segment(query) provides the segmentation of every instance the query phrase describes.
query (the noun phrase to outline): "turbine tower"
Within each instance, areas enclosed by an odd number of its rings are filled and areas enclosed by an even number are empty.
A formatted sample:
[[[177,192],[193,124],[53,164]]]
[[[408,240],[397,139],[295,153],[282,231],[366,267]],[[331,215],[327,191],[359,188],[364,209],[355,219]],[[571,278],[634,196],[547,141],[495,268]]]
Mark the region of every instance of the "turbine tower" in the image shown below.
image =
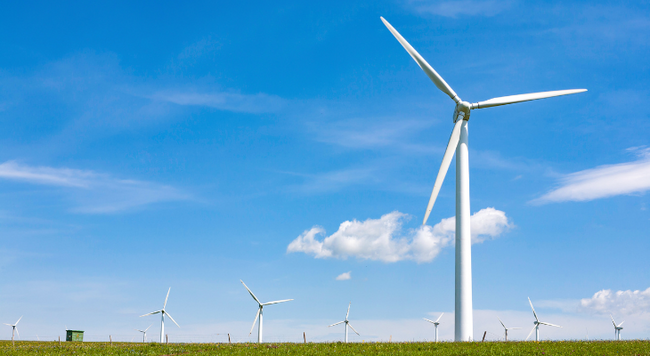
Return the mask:
[[[154,324],[152,324],[144,330],[136,329],[134,329],[140,332],[143,333],[143,343],[146,343],[146,334],[147,330]]]
[[[552,91],[499,97],[474,103],[463,101],[445,81],[427,62],[382,16],[382,21],[390,31],[437,87],[455,102],[453,117],[454,126],[442,161],[424,217],[423,224],[426,224],[454,154],[456,151],[456,221],[455,238],[456,244],[455,251],[455,341],[472,341],[473,335],[471,252],[470,215],[469,182],[468,143],[468,122],[471,110],[486,108],[582,92],[586,89]]]
[[[539,321],[538,317],[535,311],[532,303],[530,299],[531,298],[528,298],[532,311],[536,320],[533,322],[535,326],[533,328],[528,335],[526,339],[526,341],[529,339],[533,332],[534,330],[535,332],[535,341],[539,342],[539,326],[541,325],[545,325],[554,327],[561,328],[561,326]]]
[[[17,325],[22,318],[24,316],[22,316],[14,323],[16,324],[8,324],[6,323],[4,324],[12,327],[12,344],[14,341],[14,334],[18,334],[18,338],[19,336],[19,334],[17,329]]]
[[[615,329],[615,340],[621,340],[620,331],[624,328],[621,326],[624,322],[624,321],[617,325],[613,318],[613,317],[610,313],[610,317],[612,321],[613,325]]]
[[[348,318],[351,304],[351,302],[350,302],[344,321],[341,321],[334,324],[327,326],[330,327],[343,323],[345,323],[345,343],[348,343],[348,326],[358,335],[360,336],[360,334],[353,328],[349,322]]]
[[[435,320],[437,321],[433,321],[429,319],[425,318],[423,318],[424,320],[434,324],[435,328],[434,339],[435,342],[438,342],[438,331],[439,321],[444,313],[441,313],[441,314],[438,319]]]
[[[249,335],[252,334],[253,329],[259,316],[258,335],[258,343],[262,343],[263,337],[262,339],[263,333],[263,307],[269,305],[281,303],[294,300],[293,299],[289,299],[269,302],[265,303],[261,303],[257,297],[253,293],[245,284],[241,279],[240,281],[248,291],[252,297],[258,304],[258,310],[253,324],[249,333]]]
[[[507,328],[502,321],[498,318],[498,319],[503,327],[504,327],[505,333],[505,340],[507,343],[508,339],[508,330],[522,329],[519,327],[513,327]]]
[[[175,321],[169,313],[165,310],[169,295],[171,287],[170,287],[166,296],[163,308],[160,310],[155,311],[139,316],[142,317],[160,313],[161,315],[161,320],[160,339],[160,343],[164,343],[164,327],[165,315],[167,315],[170,319],[175,324],[180,328],[180,327]]]

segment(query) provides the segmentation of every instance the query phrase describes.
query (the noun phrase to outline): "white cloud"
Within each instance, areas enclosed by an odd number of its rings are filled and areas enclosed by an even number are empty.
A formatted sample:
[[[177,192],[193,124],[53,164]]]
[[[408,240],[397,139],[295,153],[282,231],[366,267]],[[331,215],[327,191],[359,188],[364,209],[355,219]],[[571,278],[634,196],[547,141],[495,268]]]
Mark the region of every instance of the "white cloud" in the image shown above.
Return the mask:
[[[581,310],[593,313],[602,314],[627,315],[642,314],[650,313],[650,287],[644,291],[636,290],[617,291],[615,292],[609,289],[597,292],[590,298],[581,299],[580,304]]]
[[[86,170],[71,169],[67,168],[36,167],[20,164],[14,161],[8,161],[0,165],[0,179],[4,179],[35,184],[68,188],[69,196],[76,201],[76,206],[71,210],[83,213],[112,213],[157,202],[189,199],[189,196],[170,186],[144,181],[114,178],[109,175]]]
[[[167,91],[162,91],[149,96],[151,99],[173,103],[178,105],[189,106],[205,106],[227,111],[253,113],[276,112],[286,104],[286,100],[274,95],[260,93],[251,95],[232,92],[225,92]]]
[[[338,231],[320,241],[315,238],[319,235],[325,235],[325,230],[317,225],[306,231],[290,243],[287,249],[287,253],[300,252],[313,255],[317,258],[337,258],[344,259],[351,257],[388,262],[395,262],[403,260],[413,260],[419,263],[432,261],[439,253],[443,247],[447,246],[454,240],[455,224],[455,217],[444,219],[433,227],[427,225],[405,231],[402,230],[403,221],[407,219],[408,215],[395,211],[384,215],[379,219],[368,219],[362,222],[355,220],[342,222]],[[479,243],[491,238],[495,238],[513,226],[509,221],[504,212],[491,208],[485,208],[471,216],[472,242]]]
[[[560,181],[559,187],[530,202],[533,203],[544,203],[570,201],[586,201],[620,195],[625,195],[643,193],[650,189],[650,157],[647,149],[637,149],[640,158],[633,162],[602,166],[573,173],[565,176]]]
[[[351,278],[351,271],[349,271],[344,273],[343,273],[336,277],[336,280],[350,280]]]
[[[506,1],[486,0],[482,1],[476,0],[463,0],[455,1],[413,1],[412,3],[417,11],[421,13],[428,13],[446,17],[456,18],[456,17],[464,15],[469,16],[493,16],[501,12],[511,6],[512,1]]]

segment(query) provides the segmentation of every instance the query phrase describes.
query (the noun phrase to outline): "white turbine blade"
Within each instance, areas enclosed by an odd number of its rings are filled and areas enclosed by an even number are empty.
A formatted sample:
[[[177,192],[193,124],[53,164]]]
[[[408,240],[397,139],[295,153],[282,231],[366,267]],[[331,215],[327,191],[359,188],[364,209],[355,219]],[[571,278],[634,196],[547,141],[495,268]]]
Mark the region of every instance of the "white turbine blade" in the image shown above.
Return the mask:
[[[498,320],[499,320],[501,324],[504,328],[505,329],[507,330],[506,326],[504,324],[500,319],[499,317]]]
[[[150,315],[157,314],[163,311],[161,310],[156,310],[158,311],[155,311],[139,316],[142,317]]]
[[[473,103],[471,107],[473,109],[487,108],[492,107],[510,104],[535,100],[559,96],[572,94],[579,93],[587,91],[586,89],[574,89],[570,90],[562,90],[542,92],[507,96],[494,98],[476,103]]]
[[[453,129],[445,152],[443,158],[433,189],[425,214],[423,222],[423,225],[425,225],[431,212],[447,172],[456,149],[457,148],[460,135],[460,130],[463,120],[458,120]]]
[[[537,322],[538,321],[539,322],[538,316],[537,315],[534,309],[532,302],[528,296],[528,298],[529,302],[535,318]]]
[[[435,323],[434,324],[436,323],[432,320],[425,318],[422,319],[431,323]]]
[[[436,322],[438,322],[444,314],[445,313],[441,313],[441,314],[437,320],[436,318]]]
[[[248,291],[252,297],[253,297],[256,302],[261,305],[262,304],[259,300],[253,293],[245,284],[242,279],[241,281],[240,279],[240,281]]]
[[[615,327],[617,327],[617,325],[614,319],[613,318],[613,317],[610,313],[610,317],[612,322]]]
[[[539,322],[539,324],[544,325],[560,328],[562,328],[561,326],[545,322]]]
[[[4,323],[4,325],[11,326],[13,327],[15,325]]]
[[[440,90],[447,94],[451,99],[458,103],[460,99],[450,86],[445,81],[427,62],[394,28],[382,17],[380,17],[382,21],[385,25],[411,56],[426,74]]]
[[[624,322],[625,321],[622,322],[619,324],[618,325],[619,328]]]
[[[269,302],[261,304],[263,306],[271,305],[285,302],[292,301],[294,300],[292,299],[285,299],[287,300],[282,300]]]
[[[180,326],[179,326],[168,312],[165,312],[166,315],[180,328]]]
[[[334,324],[327,326],[330,327],[331,327],[345,322],[346,321],[342,321],[338,322]]]
[[[508,328],[508,330],[512,330],[521,329],[521,327],[510,327],[512,328]]]
[[[14,327],[16,333],[18,338],[20,337],[19,334],[17,327]]]
[[[261,305],[258,309],[257,313],[256,314],[256,318],[255,316],[254,322],[249,333],[249,335],[252,334],[253,329],[256,323],[259,316],[261,309],[262,311]]]
[[[168,290],[168,291],[164,304],[162,311],[163,310],[167,307],[166,306],[168,299],[171,288],[171,286]]]
[[[348,326],[358,335],[360,335],[352,326],[348,321]]]
[[[146,328],[143,332],[146,332],[153,324],[150,325],[150,326]]]
[[[348,307],[346,315],[345,320],[348,320],[349,313],[351,304],[351,302],[350,302]]]
[[[146,331],[138,329],[133,329],[140,332],[144,332],[143,333]]]
[[[17,325],[22,318],[24,316],[21,316],[14,325]]]
[[[535,330],[536,327],[533,327],[533,328],[528,335],[525,340],[526,341],[527,341]]]

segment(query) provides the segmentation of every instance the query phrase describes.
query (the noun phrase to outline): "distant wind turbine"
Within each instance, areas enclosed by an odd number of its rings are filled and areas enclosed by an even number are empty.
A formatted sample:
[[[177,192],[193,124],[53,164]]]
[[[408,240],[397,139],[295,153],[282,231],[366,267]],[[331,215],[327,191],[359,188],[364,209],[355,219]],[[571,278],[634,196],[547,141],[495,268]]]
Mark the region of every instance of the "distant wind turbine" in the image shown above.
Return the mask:
[[[169,295],[171,288],[172,287],[170,287],[166,296],[163,308],[160,310],[155,311],[139,316],[142,317],[160,313],[161,315],[160,343],[164,343],[164,325],[165,315],[167,315],[170,319],[175,324],[180,328],[180,327],[175,321],[169,313],[165,310]]]
[[[22,318],[24,316],[21,316],[16,322],[15,324],[8,324],[6,323],[4,324],[12,327],[12,344],[14,341],[14,334],[17,334],[19,338],[19,334],[17,329],[17,325]]]
[[[146,334],[147,330],[154,324],[152,324],[144,330],[136,329],[134,329],[140,332],[143,333],[143,343],[146,343]]]
[[[532,303],[530,299],[531,298],[528,298],[532,311],[536,320],[534,322],[534,327],[527,336],[526,341],[529,339],[533,332],[534,330],[536,334],[535,341],[539,341],[539,326],[541,325],[545,325],[560,328],[562,327],[560,326],[544,322],[540,322],[537,315],[535,311]]]
[[[352,326],[349,322],[348,318],[351,304],[351,302],[350,302],[344,321],[341,321],[334,324],[327,326],[330,327],[343,323],[345,323],[345,343],[348,343],[348,326],[358,335],[360,335]]]
[[[387,21],[381,17],[384,24],[435,85],[440,90],[449,96],[455,103],[453,118],[454,126],[438,172],[422,224],[425,225],[434,205],[455,152],[456,156],[456,196],[455,237],[456,244],[455,263],[455,341],[473,341],[472,283],[471,264],[470,200],[469,195],[468,122],[471,110],[487,108],[583,92],[587,89],[561,90],[506,96],[473,103],[462,100],[447,83],[430,65]]]
[[[621,326],[624,322],[624,321],[617,325],[613,318],[613,317],[610,313],[610,317],[612,321],[613,325],[615,329],[615,339],[617,340],[621,340],[620,331],[624,328]]]
[[[241,279],[240,281],[244,286],[250,294],[254,300],[258,303],[258,310],[253,324],[249,333],[249,336],[252,332],[259,316],[258,335],[258,343],[262,343],[263,337],[262,339],[263,333],[263,307],[269,305],[281,303],[294,300],[290,299],[261,303],[259,300],[253,293],[245,284]]]
[[[437,342],[438,342],[438,331],[439,321],[444,314],[445,313],[441,313],[441,314],[436,321],[433,321],[429,319],[425,318],[423,318],[424,320],[434,324],[435,328],[435,336],[434,341]]]
[[[502,321],[498,318],[498,319],[503,327],[504,327],[505,333],[505,340],[507,343],[508,339],[508,330],[522,329],[519,327],[509,327],[511,328],[506,327]]]

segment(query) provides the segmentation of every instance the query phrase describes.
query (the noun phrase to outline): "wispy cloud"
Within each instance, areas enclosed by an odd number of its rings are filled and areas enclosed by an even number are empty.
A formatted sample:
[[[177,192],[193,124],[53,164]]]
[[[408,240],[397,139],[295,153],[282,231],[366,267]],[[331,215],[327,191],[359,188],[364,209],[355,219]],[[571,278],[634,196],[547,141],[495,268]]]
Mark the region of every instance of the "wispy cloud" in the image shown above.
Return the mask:
[[[419,263],[432,261],[442,249],[453,241],[455,229],[455,217],[444,219],[433,227],[426,225],[416,229],[402,230],[403,222],[410,217],[397,211],[382,216],[380,219],[368,219],[362,222],[355,220],[342,222],[338,231],[320,241],[315,238],[319,235],[325,235],[325,230],[319,226],[315,226],[306,231],[288,245],[286,253],[301,252],[312,255],[318,258],[334,258],[345,259],[349,257],[386,262],[395,262],[403,260],[413,260]],[[480,243],[488,239],[497,237],[513,226],[509,221],[504,212],[491,208],[486,208],[471,216],[472,243]]]
[[[343,273],[337,276],[336,279],[336,280],[340,281],[345,280],[350,280],[351,278],[351,271],[350,271]]]
[[[512,5],[513,1],[478,0],[438,1],[417,0],[409,2],[419,13],[427,13],[447,17],[456,18],[460,16],[484,16],[488,17],[493,16],[507,9]]]
[[[606,165],[569,174],[561,178],[558,187],[538,198],[531,201],[531,203],[541,204],[545,203],[571,201],[586,201],[620,195],[625,195],[643,193],[650,190],[650,151],[645,148],[632,148],[640,157],[636,161],[611,165]]]
[[[107,213],[113,213],[158,202],[185,200],[190,199],[189,195],[169,186],[151,182],[136,180],[115,178],[109,175],[87,170],[24,165],[13,161],[9,161],[0,164],[0,179],[10,180],[26,183],[66,188],[67,195],[77,204],[71,210],[76,212],[96,214]]]
[[[262,93],[254,94],[244,94],[232,92],[204,91],[185,90],[187,91],[163,91],[157,92],[149,96],[151,99],[168,102],[179,105],[186,106],[202,106],[214,108],[227,111],[251,113],[259,113],[276,112],[286,105],[287,101],[277,96]]]

